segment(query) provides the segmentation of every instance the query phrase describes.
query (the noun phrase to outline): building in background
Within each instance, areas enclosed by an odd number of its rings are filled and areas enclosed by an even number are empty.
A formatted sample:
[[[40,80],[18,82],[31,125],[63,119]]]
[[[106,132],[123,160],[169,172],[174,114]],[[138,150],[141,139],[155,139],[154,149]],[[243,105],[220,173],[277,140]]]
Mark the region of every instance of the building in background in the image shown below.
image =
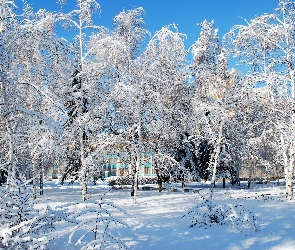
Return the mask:
[[[125,157],[120,157],[119,154],[114,154],[105,156],[105,163],[103,167],[104,177],[117,176],[125,176],[131,174],[132,174],[132,170],[130,162],[124,161],[124,159],[128,158],[128,154],[126,152]],[[153,163],[153,156],[151,152],[145,152],[141,157],[140,165],[139,170],[139,176],[156,176],[155,167]]]

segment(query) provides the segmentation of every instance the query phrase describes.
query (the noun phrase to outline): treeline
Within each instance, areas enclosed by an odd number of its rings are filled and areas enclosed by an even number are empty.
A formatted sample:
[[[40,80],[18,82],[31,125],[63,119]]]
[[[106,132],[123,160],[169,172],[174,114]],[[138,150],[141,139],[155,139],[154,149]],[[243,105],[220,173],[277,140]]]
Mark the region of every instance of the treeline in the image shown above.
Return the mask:
[[[20,15],[13,1],[0,2],[0,144],[1,181],[10,189],[14,189],[15,179],[24,180],[31,177],[36,188],[36,178],[43,175],[49,167],[66,163],[65,175],[74,175],[81,184],[83,201],[87,199],[87,181],[89,176],[99,175],[105,162],[105,154],[116,154],[126,163],[131,164],[133,179],[133,193],[136,200],[136,185],[142,152],[151,151],[158,178],[171,178],[210,179],[212,183],[218,178],[236,175],[243,170],[251,174],[257,163],[262,164],[266,174],[273,173],[278,176],[285,172],[286,184],[286,197],[289,201],[293,196],[292,183],[293,179],[295,146],[294,141],[294,108],[295,86],[294,79],[295,47],[294,26],[295,4],[288,0],[280,0],[274,13],[261,15],[244,24],[235,26],[221,39],[213,22],[202,21],[200,36],[188,50],[184,44],[185,37],[175,25],[167,25],[151,36],[143,19],[144,9],[124,10],[114,17],[112,28],[98,26],[92,22],[92,16],[101,8],[95,0],[77,1],[76,8],[68,13],[40,10],[35,13],[29,5],[25,5]],[[236,69],[229,69],[228,62],[232,57],[249,71],[244,75]],[[56,34],[61,27],[75,35],[71,42]]]

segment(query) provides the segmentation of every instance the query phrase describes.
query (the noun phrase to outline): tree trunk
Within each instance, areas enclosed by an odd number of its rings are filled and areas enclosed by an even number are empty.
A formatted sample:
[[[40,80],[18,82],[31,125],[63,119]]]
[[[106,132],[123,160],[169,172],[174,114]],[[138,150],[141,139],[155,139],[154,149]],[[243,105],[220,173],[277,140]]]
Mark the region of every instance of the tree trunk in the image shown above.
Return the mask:
[[[84,161],[85,161],[84,148],[84,125],[83,127],[81,123],[80,126],[80,152],[81,170],[81,177],[82,195],[82,199],[84,202],[87,198],[87,182],[86,177],[87,179],[86,172],[86,167]],[[81,116],[82,114],[82,106],[81,108]],[[82,97],[81,98],[82,100]]]
[[[251,177],[249,177],[247,183],[247,188],[249,189],[251,185]]]
[[[293,181],[294,163],[294,152],[293,143],[294,142],[290,143],[289,149],[287,149],[284,153],[284,157],[285,167],[284,165],[285,170],[285,174],[286,190],[286,200],[292,200],[293,196]],[[284,142],[282,137],[281,136],[281,140],[282,144]]]
[[[219,155],[221,151],[221,144],[222,140],[223,126],[224,122],[222,119],[219,129],[218,139],[217,141],[215,150],[214,161],[212,177],[211,181],[210,196],[211,200],[213,196],[213,189],[215,186],[216,173],[218,162]]]
[[[8,189],[12,190],[13,188],[11,184],[12,180],[15,176],[14,158],[14,145],[13,134],[9,120],[8,120],[6,116],[6,125],[8,134],[9,142],[8,158],[9,160],[8,166],[8,170],[6,184],[6,189]]]
[[[285,173],[286,187],[286,200],[292,200],[293,198],[293,180],[294,162],[294,154],[293,149],[292,147],[289,151],[290,155],[289,155],[287,164]]]
[[[40,180],[40,195],[43,195],[44,191],[44,183],[43,185],[44,181],[44,174],[43,169],[41,166],[40,178],[39,182]]]
[[[84,202],[87,198],[87,189],[86,176],[86,172],[83,166],[82,167],[82,178],[81,182],[82,186],[82,199]]]
[[[163,180],[161,174],[157,173],[158,183],[159,192],[161,192],[163,189]]]
[[[32,166],[33,170],[32,168],[33,180],[33,199],[36,199],[36,164],[37,163],[33,162]]]
[[[280,180],[279,175],[277,175],[277,179],[276,186],[279,186],[280,184]]]
[[[270,186],[270,177],[268,175],[267,178],[266,182],[267,186]]]
[[[135,197],[134,198],[134,203],[136,203],[136,198],[138,186],[138,172],[135,168],[133,171],[133,179],[132,183],[131,196]]]
[[[285,181],[286,185],[286,200],[292,200],[293,194],[293,187],[292,189],[293,181],[293,174],[294,168],[293,170],[294,157],[293,142],[291,142],[288,149],[285,150],[283,154],[284,162]],[[281,145],[285,145],[285,142],[283,136],[281,135],[280,139],[281,141]]]
[[[14,153],[14,142],[12,126],[10,121],[8,117],[9,111],[8,102],[9,104],[8,95],[7,97],[6,86],[1,76],[0,80],[2,93],[3,93],[4,103],[3,108],[4,106],[4,120],[6,128],[8,135],[8,141],[9,139],[8,146],[8,169],[6,184],[6,189],[8,189],[12,190],[13,188],[11,184],[12,179],[15,178]]]
[[[138,174],[140,162],[139,153],[137,153],[137,156],[135,168],[133,179],[133,201],[135,205],[137,201],[137,196],[138,180]]]
[[[181,178],[182,184],[182,188],[186,187],[185,186],[185,180],[184,175],[183,173]]]

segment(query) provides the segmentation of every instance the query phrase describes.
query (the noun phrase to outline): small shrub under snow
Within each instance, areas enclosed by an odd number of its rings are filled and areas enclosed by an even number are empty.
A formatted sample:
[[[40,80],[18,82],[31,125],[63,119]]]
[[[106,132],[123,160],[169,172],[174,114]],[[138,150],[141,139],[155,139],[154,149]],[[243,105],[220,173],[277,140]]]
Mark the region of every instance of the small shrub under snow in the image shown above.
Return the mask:
[[[121,233],[121,228],[130,228],[124,221],[117,218],[114,214],[122,213],[127,214],[125,211],[111,203],[103,201],[104,194],[99,201],[92,201],[88,200],[84,202],[68,207],[68,213],[65,220],[74,224],[75,224],[69,237],[68,246],[83,250],[90,249],[127,249],[127,246]]]
[[[204,201],[186,214],[182,217],[188,217],[190,221],[190,227],[198,226],[207,228],[217,224],[221,225],[225,225],[229,226],[230,230],[238,232],[253,231],[259,231],[258,220],[254,214],[242,204],[238,204],[234,205],[233,204],[219,205],[215,204],[214,200],[204,199]]]
[[[34,201],[32,197],[32,193],[28,186],[28,181],[24,182],[17,179],[12,179],[10,189],[0,188],[0,248],[3,249],[45,249],[49,241],[49,239],[45,236],[49,231],[53,230],[53,222],[55,219],[51,209],[48,207],[44,210],[38,210],[34,208]]]

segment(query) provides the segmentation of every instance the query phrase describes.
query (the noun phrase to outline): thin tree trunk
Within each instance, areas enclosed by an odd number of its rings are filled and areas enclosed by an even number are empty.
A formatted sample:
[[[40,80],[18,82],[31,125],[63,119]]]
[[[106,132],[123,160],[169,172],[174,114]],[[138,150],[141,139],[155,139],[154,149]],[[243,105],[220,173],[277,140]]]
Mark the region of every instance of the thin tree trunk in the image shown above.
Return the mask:
[[[32,167],[33,181],[33,199],[36,199],[36,164],[37,163],[33,162]]]
[[[133,199],[134,205],[136,202],[137,195],[138,181],[138,174],[140,166],[141,157],[141,153],[143,153],[142,141],[141,126],[141,116],[140,112],[141,106],[141,102],[143,94],[142,86],[142,82],[141,81],[140,92],[140,93],[137,104],[137,118],[138,116],[137,128],[138,140],[136,150],[136,166],[134,176],[134,184],[133,182],[134,190],[134,195]]]
[[[251,185],[251,176],[249,176],[247,183],[247,188],[249,189]]]
[[[8,135],[8,166],[7,171],[8,169],[6,184],[6,189],[12,189],[13,188],[11,184],[12,179],[15,177],[14,155],[14,140],[12,126],[10,121],[8,117],[9,111],[8,103],[8,99],[6,89],[6,87],[4,82],[0,77],[1,89],[3,93],[4,101],[4,106],[3,104],[4,110],[4,120],[6,127],[6,128]]]
[[[158,173],[158,170],[157,172],[158,184],[159,192],[161,192],[163,188],[163,182],[161,174]]]
[[[290,145],[289,154],[289,161],[285,167],[287,168],[286,171],[286,200],[292,200],[293,198],[293,185],[294,165],[294,145],[295,143],[294,138]],[[287,51],[287,57],[286,55],[287,60],[291,83],[291,96],[294,103],[295,97],[295,88],[294,67],[293,58],[294,56],[290,49],[291,45],[289,39],[291,38],[287,35],[286,36],[287,48],[289,48]],[[291,125],[294,130],[294,126],[295,118],[294,112],[292,112],[292,114]],[[287,34],[288,34],[286,26],[286,21],[285,17],[284,18],[284,22],[285,34]],[[285,8],[284,10],[284,16],[285,16]]]
[[[184,174],[182,174],[181,178],[182,184],[182,188],[185,188],[185,181]]]
[[[86,171],[84,163],[84,151],[83,134],[83,129],[81,129],[80,140],[80,151],[81,169],[81,177],[82,195],[82,199],[84,202],[87,198],[87,186],[86,175]]]
[[[213,171],[212,175],[210,191],[210,197],[212,200],[213,196],[213,189],[215,186],[216,177],[216,173],[218,162],[219,155],[221,151],[221,146],[222,138],[223,126],[224,122],[222,119],[219,130],[218,139],[216,145],[214,159]]]
[[[133,202],[135,205],[137,201],[137,197],[138,181],[138,175],[140,163],[140,153],[137,148],[136,156],[135,167],[134,169],[133,167],[133,177],[132,194],[131,194],[133,197]]]
[[[44,191],[44,173],[42,165],[41,167],[40,178],[39,182],[40,180],[40,195],[43,195]]]
[[[134,182],[133,184],[134,192],[133,201],[135,205],[137,201],[137,191],[138,183],[137,185],[138,181],[138,174],[140,162],[139,154],[137,154],[137,158],[135,171],[134,176]]]
[[[86,171],[85,166],[86,168],[84,161],[85,161],[84,148],[84,137],[83,139],[84,134],[84,130],[82,125],[80,123],[80,152],[81,170],[81,177],[82,195],[82,199],[84,202],[87,198],[87,190]],[[82,114],[82,107],[80,107],[81,109],[81,116]]]
[[[293,181],[294,163],[294,155],[293,144],[292,142],[289,151],[289,155],[286,154],[288,154],[287,151],[285,156],[286,158],[285,162],[286,160],[287,165],[285,166],[286,168],[285,172],[286,188],[286,200],[292,200],[293,198]]]
[[[84,163],[85,158],[84,149],[84,133],[85,131],[84,122],[83,120],[82,122],[80,118],[80,157],[82,172],[81,170],[81,175],[82,181],[81,179],[82,191],[82,199],[84,202],[87,198],[87,184],[86,175],[87,175]],[[83,44],[83,22],[80,15],[79,20],[79,46],[80,52],[79,50],[80,56],[80,68],[79,73],[83,72],[84,68]],[[79,103],[79,112],[82,119],[83,113],[83,109],[84,105],[83,100],[84,102],[84,90],[83,79],[81,79],[80,82],[80,102],[76,102]],[[79,5],[81,8],[81,0],[79,0]]]
[[[291,142],[289,148],[290,149],[285,150],[284,154],[283,155],[285,165],[284,167],[285,173],[286,191],[286,200],[292,200],[293,196],[293,183],[294,165],[294,147],[293,142]],[[284,139],[281,135],[281,144],[284,145]]]
[[[86,172],[83,168],[82,173],[82,199],[84,202],[87,198],[87,187],[86,176]]]
[[[9,160],[8,167],[7,171],[8,169],[6,184],[6,189],[8,189],[12,190],[13,188],[12,184],[12,180],[15,176],[14,156],[14,144],[13,133],[12,131],[10,122],[6,116],[5,118],[7,131],[8,133],[9,142],[8,159]]]

